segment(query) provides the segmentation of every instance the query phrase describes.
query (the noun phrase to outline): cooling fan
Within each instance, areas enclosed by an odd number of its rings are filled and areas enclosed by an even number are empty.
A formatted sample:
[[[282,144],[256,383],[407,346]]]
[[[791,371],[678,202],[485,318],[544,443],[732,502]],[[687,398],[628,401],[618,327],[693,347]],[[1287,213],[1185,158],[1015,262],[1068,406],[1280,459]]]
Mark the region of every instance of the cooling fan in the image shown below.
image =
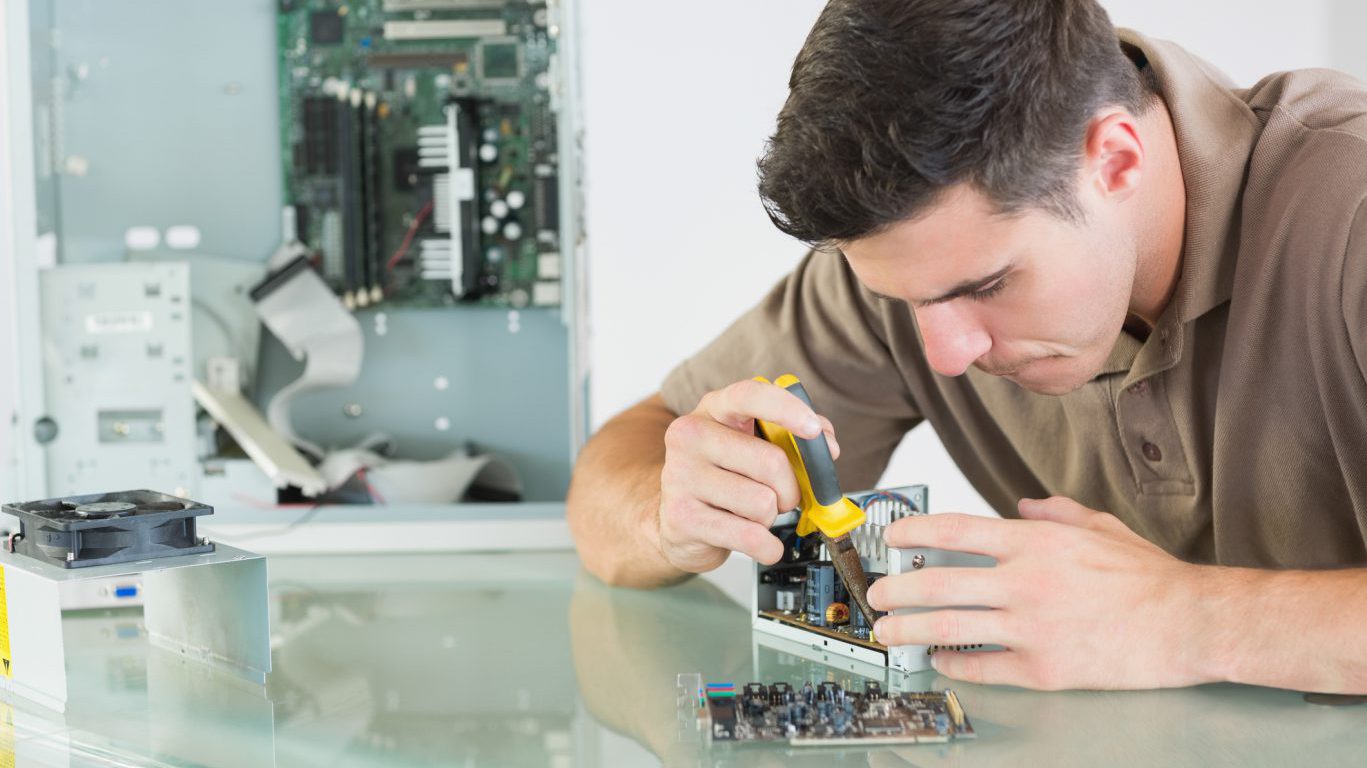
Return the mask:
[[[213,552],[214,545],[196,535],[196,517],[214,513],[210,506],[146,489],[4,505],[3,511],[20,519],[20,530],[8,542],[9,551],[68,568],[77,568],[122,563],[156,558]]]

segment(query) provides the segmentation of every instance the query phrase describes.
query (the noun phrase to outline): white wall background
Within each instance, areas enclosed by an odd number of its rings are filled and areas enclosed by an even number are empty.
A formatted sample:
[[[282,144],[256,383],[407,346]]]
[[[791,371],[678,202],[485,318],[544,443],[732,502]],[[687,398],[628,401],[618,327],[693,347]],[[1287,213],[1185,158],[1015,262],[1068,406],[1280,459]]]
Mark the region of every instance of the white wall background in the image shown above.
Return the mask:
[[[705,344],[762,295],[800,256],[804,248],[773,230],[756,197],[754,164],[786,94],[787,70],[824,0],[694,0],[665,12],[660,5],[632,0],[583,0],[589,234],[591,239],[592,415],[595,427],[655,389],[675,363]],[[1250,84],[1274,70],[1333,65],[1360,74],[1367,72],[1367,54],[1359,41],[1367,6],[1359,0],[1108,0],[1102,0],[1116,23],[1177,42],[1226,70],[1237,83]],[[923,426],[908,437],[894,458],[882,484],[931,482],[934,508],[981,512],[987,506],[950,463],[933,432]]]

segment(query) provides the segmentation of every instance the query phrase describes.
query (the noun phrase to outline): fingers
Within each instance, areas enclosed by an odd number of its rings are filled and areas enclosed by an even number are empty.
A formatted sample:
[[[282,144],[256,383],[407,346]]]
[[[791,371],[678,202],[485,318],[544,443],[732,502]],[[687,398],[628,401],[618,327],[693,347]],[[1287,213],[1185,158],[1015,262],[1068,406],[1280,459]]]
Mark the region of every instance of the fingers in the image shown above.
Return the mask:
[[[937,651],[931,658],[932,665],[940,675],[957,680],[977,684],[1008,685],[1033,688],[1040,688],[1024,659],[1016,651],[979,651],[969,652]]]
[[[1023,518],[1056,522],[1076,526],[1086,526],[1098,513],[1069,498],[1056,496],[1046,499],[1021,499],[1018,503],[1018,510]]]
[[[992,556],[1001,560],[1019,549],[1019,539],[1026,534],[1019,522],[954,513],[943,513],[924,516],[907,517],[895,522],[886,529],[884,537],[887,545],[898,548],[927,547]]]
[[[878,620],[873,630],[877,641],[888,646],[915,645],[952,645],[997,644],[1009,646],[1014,638],[1010,636],[1003,611],[961,609],[953,610],[944,609],[899,615],[889,615]]]
[[[685,499],[662,506],[661,514],[661,533],[662,548],[672,565],[688,572],[701,572],[719,566],[729,551],[741,552],[764,564],[775,564],[783,555],[784,547],[781,541],[764,526],[726,511],[714,508],[695,499]]]
[[[780,510],[778,495],[771,486],[714,466],[702,466],[689,474],[695,498],[717,509],[728,511],[768,528],[772,525]]]
[[[771,384],[745,380],[704,396],[696,409],[671,423],[665,434],[666,454],[661,476],[660,545],[673,565],[693,573],[719,566],[729,551],[740,551],[763,563],[777,562],[783,555],[783,544],[767,530],[778,514],[800,505],[799,485],[784,449],[752,434],[756,418],[779,425],[801,438],[824,436],[834,457],[841,452],[830,421],[815,414],[809,406],[793,394]]]
[[[826,417],[818,415],[818,418],[822,424],[822,430],[825,435],[833,459],[838,459],[840,454],[840,446],[836,439],[834,426]]]
[[[748,478],[771,489],[776,497],[775,508],[792,509],[800,503],[800,493],[798,483],[784,451],[777,446],[750,434],[739,432],[716,422],[704,415],[692,414],[676,419],[665,432],[667,454],[665,484],[675,482],[688,492],[698,483],[698,473],[705,467],[717,467]],[[714,498],[711,502],[722,508],[730,508],[729,504]]]
[[[918,607],[982,606],[996,608],[1005,607],[1008,601],[998,569],[958,567],[934,567],[879,579],[869,588],[868,599],[874,608],[881,611],[891,611],[899,608]]]
[[[791,393],[774,385],[750,380],[738,382],[704,396],[697,407],[715,420],[737,430],[748,431],[751,420],[756,418],[782,426],[800,437],[813,438],[821,434],[825,425],[812,409]]]

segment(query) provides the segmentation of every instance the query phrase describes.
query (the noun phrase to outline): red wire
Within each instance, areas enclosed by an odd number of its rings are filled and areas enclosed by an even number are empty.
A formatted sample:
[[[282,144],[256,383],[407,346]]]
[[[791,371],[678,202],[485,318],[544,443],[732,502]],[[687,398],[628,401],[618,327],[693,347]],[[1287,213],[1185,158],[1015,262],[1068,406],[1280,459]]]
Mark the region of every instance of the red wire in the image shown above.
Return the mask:
[[[392,271],[407,253],[418,230],[425,219],[431,213],[433,205],[432,201],[428,201],[418,213],[411,224],[400,246],[387,263],[386,271]]]
[[[382,495],[379,494],[370,482],[366,469],[360,469],[357,473],[358,477],[362,480],[365,488],[372,498],[372,503],[385,506],[386,502]]]

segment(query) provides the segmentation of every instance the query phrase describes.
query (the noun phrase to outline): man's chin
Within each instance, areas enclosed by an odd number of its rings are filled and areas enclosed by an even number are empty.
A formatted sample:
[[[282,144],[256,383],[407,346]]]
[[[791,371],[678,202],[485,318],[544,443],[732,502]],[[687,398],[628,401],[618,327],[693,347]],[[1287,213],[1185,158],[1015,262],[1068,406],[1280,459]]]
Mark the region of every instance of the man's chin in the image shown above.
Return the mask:
[[[1033,393],[1050,396],[1060,396],[1068,394],[1080,388],[1095,376],[1076,370],[1076,359],[1058,356],[1035,360],[998,375]]]

